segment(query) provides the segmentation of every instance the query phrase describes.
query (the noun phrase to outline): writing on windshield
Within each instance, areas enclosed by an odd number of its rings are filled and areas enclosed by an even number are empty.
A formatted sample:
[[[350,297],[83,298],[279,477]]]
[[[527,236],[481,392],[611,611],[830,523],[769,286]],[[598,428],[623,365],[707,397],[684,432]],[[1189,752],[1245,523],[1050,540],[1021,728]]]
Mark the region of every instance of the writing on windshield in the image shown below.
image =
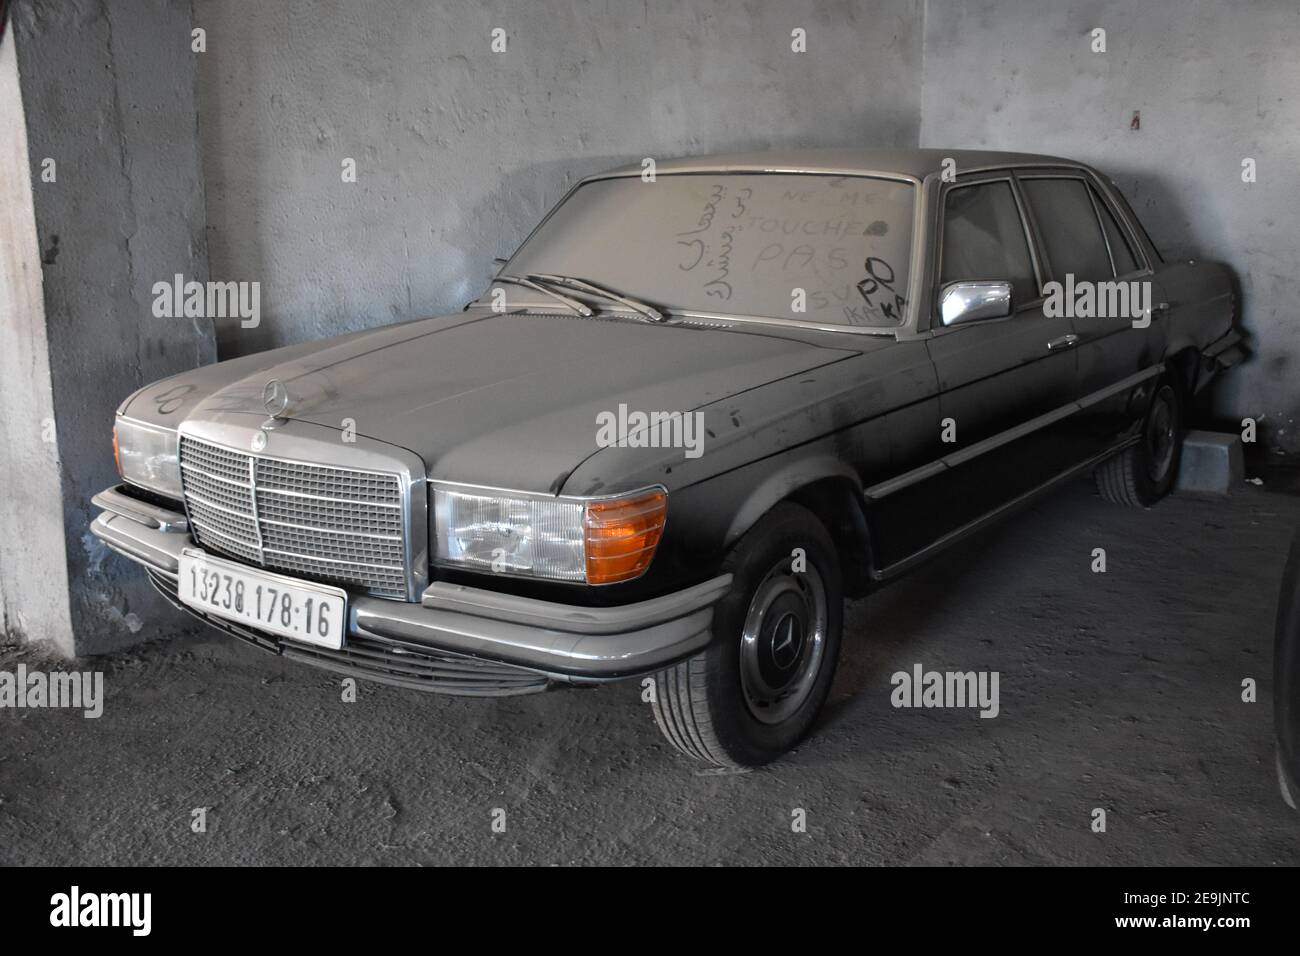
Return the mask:
[[[851,326],[896,326],[903,321],[911,242],[913,187],[905,182],[864,177],[759,173],[699,175],[669,174],[649,183],[635,177],[598,180],[581,186],[549,218],[512,259],[506,271],[577,276],[677,311],[728,313]]]

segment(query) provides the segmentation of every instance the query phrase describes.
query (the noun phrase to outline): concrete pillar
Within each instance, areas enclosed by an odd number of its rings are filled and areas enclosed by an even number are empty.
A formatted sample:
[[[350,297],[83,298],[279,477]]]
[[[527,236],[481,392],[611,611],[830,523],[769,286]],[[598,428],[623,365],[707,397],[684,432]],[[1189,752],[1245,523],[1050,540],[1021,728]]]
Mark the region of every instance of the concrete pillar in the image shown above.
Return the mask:
[[[0,511],[0,601],[6,641],[38,640],[51,642],[64,654],[72,651],[60,484],[42,283],[25,128],[13,41],[0,42],[0,128],[8,132],[0,140],[0,401],[4,410],[0,417],[0,487],[5,499]]]
[[[7,640],[46,641],[64,655],[100,653],[184,627],[184,618],[161,602],[138,568],[110,553],[86,531],[93,512],[89,497],[116,480],[111,447],[113,411],[125,396],[143,384],[216,359],[211,320],[161,319],[152,316],[152,285],[179,274],[203,282],[208,278],[196,108],[197,56],[191,49],[190,4],[155,0],[28,0],[13,8],[11,28],[0,43],[0,163],[0,395],[3,406],[5,505],[0,510],[0,598]]]

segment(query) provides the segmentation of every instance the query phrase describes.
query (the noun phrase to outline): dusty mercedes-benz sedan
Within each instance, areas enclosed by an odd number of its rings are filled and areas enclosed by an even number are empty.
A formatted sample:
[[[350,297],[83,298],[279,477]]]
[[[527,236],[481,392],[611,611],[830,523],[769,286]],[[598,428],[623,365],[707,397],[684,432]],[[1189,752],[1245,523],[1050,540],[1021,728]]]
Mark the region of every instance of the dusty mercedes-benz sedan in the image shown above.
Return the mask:
[[[119,407],[113,441],[123,483],[97,496],[93,532],[111,548],[143,564],[161,593],[216,627],[266,649],[343,673],[454,695],[502,695],[639,678],[664,735],[683,752],[721,765],[758,765],[786,751],[809,730],[826,697],[839,655],[843,598],[889,580],[1065,479],[1094,470],[1103,498],[1145,507],[1172,487],[1190,398],[1241,355],[1231,274],[1223,265],[1164,262],[1115,185],[1086,165],[1047,156],[955,151],[837,151],[725,156],[641,165],[587,178],[569,191],[465,311],[219,362],[142,388]]]

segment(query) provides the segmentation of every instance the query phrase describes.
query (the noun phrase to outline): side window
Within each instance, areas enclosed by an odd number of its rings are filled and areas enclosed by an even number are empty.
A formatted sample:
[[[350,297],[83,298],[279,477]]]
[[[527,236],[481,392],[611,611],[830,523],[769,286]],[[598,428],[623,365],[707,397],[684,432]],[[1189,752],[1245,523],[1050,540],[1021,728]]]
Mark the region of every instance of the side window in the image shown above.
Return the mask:
[[[1111,182],[1112,194],[1116,197],[1118,205],[1129,221],[1143,237],[1151,250],[1154,254],[1156,261],[1163,263],[1164,259],[1158,247],[1156,247],[1149,232],[1123,193]]]
[[[1052,279],[1063,283],[1067,274],[1072,274],[1076,281],[1103,281],[1113,278],[1110,261],[1096,212],[1091,201],[1087,184],[1083,180],[1064,178],[1029,178],[1022,181],[1049,261]]]
[[[950,188],[946,194],[944,204],[940,283],[964,280],[1004,280],[1012,283],[1013,303],[1018,306],[1039,296],[1028,245],[1016,201],[1009,183],[1004,180]]]
[[[1093,193],[1106,237],[1114,260],[1116,274],[1120,276],[1135,272],[1139,267],[1137,259],[1127,239],[1104,200],[1093,191]]]

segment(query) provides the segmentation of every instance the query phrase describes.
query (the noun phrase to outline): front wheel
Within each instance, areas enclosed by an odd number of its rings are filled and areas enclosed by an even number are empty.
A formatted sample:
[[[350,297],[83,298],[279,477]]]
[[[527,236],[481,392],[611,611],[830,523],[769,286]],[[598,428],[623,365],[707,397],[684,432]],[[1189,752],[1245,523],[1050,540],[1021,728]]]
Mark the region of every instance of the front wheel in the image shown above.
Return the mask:
[[[714,608],[713,641],[706,651],[654,675],[653,713],[660,728],[673,747],[693,757],[723,767],[749,767],[764,764],[788,751],[805,736],[823,706],[832,681],[839,652],[843,599],[840,569],[835,547],[824,527],[812,513],[799,506],[784,502],[773,509],[736,544],[723,566],[735,576],[731,593]]]

